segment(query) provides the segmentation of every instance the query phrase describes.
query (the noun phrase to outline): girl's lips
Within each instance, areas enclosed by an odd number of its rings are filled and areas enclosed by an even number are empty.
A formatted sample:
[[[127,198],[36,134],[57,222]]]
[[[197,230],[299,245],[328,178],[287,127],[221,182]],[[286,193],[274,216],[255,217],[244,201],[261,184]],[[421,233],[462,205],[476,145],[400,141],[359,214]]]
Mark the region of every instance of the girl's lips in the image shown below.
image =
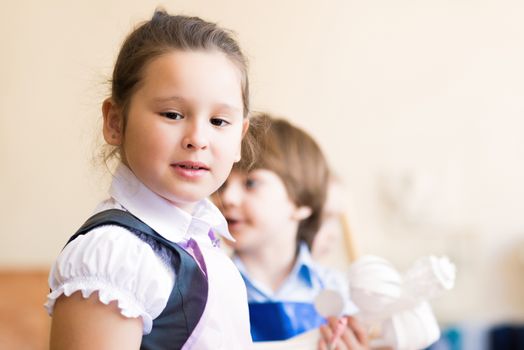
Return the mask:
[[[190,180],[195,180],[203,176],[209,172],[209,168],[206,164],[198,162],[191,162],[181,162],[175,163],[171,165],[174,170],[176,174],[183,178]]]
[[[173,163],[172,166],[179,167],[186,169],[193,170],[209,170],[209,168],[205,163],[199,162],[187,161],[183,161],[181,162]]]

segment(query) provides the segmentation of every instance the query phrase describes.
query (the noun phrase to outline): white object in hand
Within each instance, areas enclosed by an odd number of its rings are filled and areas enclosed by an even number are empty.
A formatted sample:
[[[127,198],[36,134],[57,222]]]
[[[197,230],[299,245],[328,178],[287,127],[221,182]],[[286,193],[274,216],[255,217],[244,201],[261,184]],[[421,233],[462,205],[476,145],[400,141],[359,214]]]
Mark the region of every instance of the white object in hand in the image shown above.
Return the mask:
[[[405,310],[399,311],[394,314],[382,324],[382,337],[381,342],[396,349],[401,349],[408,350],[425,348],[435,341],[440,337],[440,330],[429,303],[424,301],[412,308]]]
[[[322,317],[326,318],[334,316],[334,317],[338,317],[337,326],[328,344],[328,350],[334,349],[338,340],[347,326],[347,318],[343,317],[344,303],[344,298],[338,291],[325,289],[319,293],[315,299],[314,304],[317,311]]]
[[[394,307],[403,294],[403,280],[400,274],[391,263],[384,259],[376,256],[367,255],[360,258],[352,264],[349,270],[349,275],[351,298],[355,304],[359,307],[361,318],[365,321],[368,319],[375,321],[382,320],[387,318],[392,314],[391,308]]]
[[[453,288],[455,280],[455,267],[447,257],[442,257],[428,256],[419,259],[412,265],[404,275],[404,290],[413,297],[420,300],[433,298],[445,291]]]
[[[317,311],[322,317],[327,318],[332,316],[337,317],[341,316],[343,312],[344,308],[344,301],[343,297],[338,291],[325,289],[319,293],[315,299],[314,304]]]
[[[439,258],[432,256],[422,258],[416,261],[403,277],[386,259],[373,256],[363,256],[350,267],[350,282],[351,298],[360,309],[359,317],[363,323],[372,329],[378,329],[380,333],[379,344],[397,349],[422,349],[437,340],[440,334],[438,324],[427,300],[453,287],[455,276],[455,266],[446,258]]]

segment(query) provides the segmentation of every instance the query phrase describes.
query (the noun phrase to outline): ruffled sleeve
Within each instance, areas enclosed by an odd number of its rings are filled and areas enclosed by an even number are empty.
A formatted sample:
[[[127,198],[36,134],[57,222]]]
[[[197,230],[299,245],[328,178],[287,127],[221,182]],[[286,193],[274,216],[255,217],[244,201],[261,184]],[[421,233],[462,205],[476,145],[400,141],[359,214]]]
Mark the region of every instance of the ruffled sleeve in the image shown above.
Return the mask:
[[[113,301],[117,301],[121,314],[130,318],[141,317],[143,321],[143,331],[145,335],[151,331],[153,319],[157,317],[165,307],[172,289],[175,277],[174,271],[153,251],[152,247],[122,227],[108,225],[97,228],[86,234],[78,237],[64,248],[52,267],[49,278],[49,283],[51,291],[47,298],[46,309],[51,316],[55,302],[62,294],[69,296],[75,292],[81,291],[84,298],[88,298],[94,291],[98,292],[100,301],[106,305]]]

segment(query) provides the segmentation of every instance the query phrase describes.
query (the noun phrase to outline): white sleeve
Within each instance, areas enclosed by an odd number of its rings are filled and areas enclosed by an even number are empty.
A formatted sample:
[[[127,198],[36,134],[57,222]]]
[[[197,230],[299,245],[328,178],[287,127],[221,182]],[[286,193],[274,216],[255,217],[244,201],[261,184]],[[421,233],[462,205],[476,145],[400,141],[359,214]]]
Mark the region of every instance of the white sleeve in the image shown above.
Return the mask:
[[[109,225],[97,228],[84,235],[79,236],[65,247],[58,257],[51,269],[49,277],[49,285],[52,291],[47,297],[46,309],[51,316],[55,302],[62,294],[69,296],[77,291],[81,291],[84,298],[88,298],[93,292],[97,291],[101,302],[107,305],[112,301],[117,301],[121,314],[130,318],[141,317],[143,322],[143,333],[148,334],[151,330],[153,321],[162,311],[166,305],[173,286],[175,277],[173,269],[165,264],[148,244],[122,227]]]

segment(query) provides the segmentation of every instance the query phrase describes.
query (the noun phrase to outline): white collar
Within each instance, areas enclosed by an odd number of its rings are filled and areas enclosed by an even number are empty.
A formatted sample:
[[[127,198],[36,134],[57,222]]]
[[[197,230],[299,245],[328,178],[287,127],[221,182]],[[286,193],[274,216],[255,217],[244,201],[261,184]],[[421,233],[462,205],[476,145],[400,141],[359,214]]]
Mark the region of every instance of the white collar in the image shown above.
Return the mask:
[[[186,241],[195,235],[207,237],[210,229],[229,240],[235,241],[228,230],[226,220],[215,205],[207,198],[200,201],[196,204],[193,215],[189,214],[155,193],[141,183],[127,166],[120,163],[116,169],[109,192],[111,196],[127,210],[144,222],[165,238],[174,242]]]

